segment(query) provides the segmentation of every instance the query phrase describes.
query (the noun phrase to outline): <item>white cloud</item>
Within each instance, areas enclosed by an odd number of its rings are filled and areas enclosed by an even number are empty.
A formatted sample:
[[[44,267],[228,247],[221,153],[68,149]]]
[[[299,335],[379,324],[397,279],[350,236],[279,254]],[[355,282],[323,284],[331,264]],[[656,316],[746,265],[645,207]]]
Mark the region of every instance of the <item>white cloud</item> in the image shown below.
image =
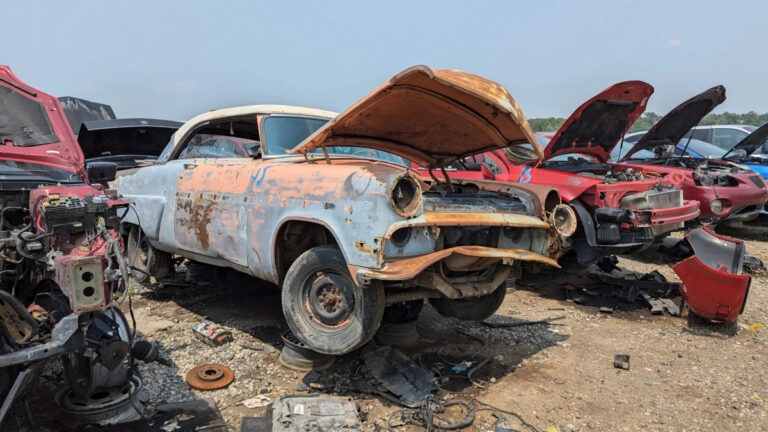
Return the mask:
[[[682,44],[682,40],[678,38],[673,38],[669,40],[666,43],[668,47],[677,47],[681,45]]]

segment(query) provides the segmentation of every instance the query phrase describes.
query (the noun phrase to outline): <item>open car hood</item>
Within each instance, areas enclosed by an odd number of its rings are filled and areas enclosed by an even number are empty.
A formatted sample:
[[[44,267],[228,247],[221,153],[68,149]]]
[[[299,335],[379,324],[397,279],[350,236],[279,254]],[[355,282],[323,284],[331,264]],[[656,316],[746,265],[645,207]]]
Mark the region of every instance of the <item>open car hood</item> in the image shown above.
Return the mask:
[[[650,150],[659,146],[676,145],[690,129],[697,125],[701,120],[705,116],[726,99],[724,86],[719,85],[705,91],[682,103],[664,116],[648,131],[621,160],[628,160],[634,154],[641,150]]]
[[[744,150],[748,156],[754,153],[761,148],[763,144],[768,138],[768,123],[765,123],[747,136],[730,150],[723,155],[722,159],[728,159],[730,156],[734,156],[734,152],[738,150]]]
[[[349,146],[370,148],[396,154],[427,168],[435,168],[467,156],[513,145],[533,143],[535,160],[541,157],[542,152],[526,119],[514,100],[503,86],[479,76],[457,70],[433,70],[426,66],[413,66],[398,74],[340,114],[288,153],[305,153],[326,146]]]
[[[39,164],[62,169],[80,175],[82,179],[86,179],[83,155],[66,118],[58,99],[29,86],[16,77],[8,66],[0,65],[0,144],[0,159]]]
[[[563,124],[553,136],[544,153],[544,160],[563,154],[580,154],[592,156],[602,162],[607,161],[610,157],[610,153],[623,136],[646,109],[648,98],[655,92],[651,85],[642,81],[627,81],[612,85],[579,106]]]
[[[158,156],[163,150],[173,134],[183,123],[174,121],[138,118],[129,119],[101,120],[84,122],[79,129],[78,140],[86,159],[109,156],[132,155]]]
[[[77,135],[82,124],[89,121],[115,119],[116,116],[111,106],[74,97],[66,96],[58,98],[73,132]]]

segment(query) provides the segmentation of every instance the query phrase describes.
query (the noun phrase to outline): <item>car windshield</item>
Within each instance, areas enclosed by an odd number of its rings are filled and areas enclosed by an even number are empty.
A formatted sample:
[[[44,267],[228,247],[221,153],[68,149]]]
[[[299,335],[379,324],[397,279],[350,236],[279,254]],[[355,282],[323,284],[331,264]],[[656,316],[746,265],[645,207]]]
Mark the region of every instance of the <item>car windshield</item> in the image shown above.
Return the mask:
[[[331,119],[319,118],[271,116],[263,120],[263,134],[266,141],[266,154],[271,155],[282,155],[299,144]],[[361,147],[339,146],[329,146],[325,148],[330,155],[355,157],[359,158],[379,160],[404,166],[408,164],[403,158],[387,152]],[[323,155],[322,148],[308,152],[314,155]]]
[[[683,139],[678,142],[677,147],[676,156],[681,156],[683,151],[685,148],[685,156],[691,156],[699,158],[716,159],[721,158],[727,151],[710,143],[694,139],[689,140]]]
[[[7,160],[0,160],[0,179],[5,180],[15,180],[13,179],[28,180],[33,179],[47,182],[80,183],[81,179],[77,174],[58,168],[38,164]]]
[[[23,95],[8,87],[0,85],[0,132],[0,142],[10,141],[16,146],[33,146],[59,142],[59,138],[54,132],[44,106],[35,100]]]

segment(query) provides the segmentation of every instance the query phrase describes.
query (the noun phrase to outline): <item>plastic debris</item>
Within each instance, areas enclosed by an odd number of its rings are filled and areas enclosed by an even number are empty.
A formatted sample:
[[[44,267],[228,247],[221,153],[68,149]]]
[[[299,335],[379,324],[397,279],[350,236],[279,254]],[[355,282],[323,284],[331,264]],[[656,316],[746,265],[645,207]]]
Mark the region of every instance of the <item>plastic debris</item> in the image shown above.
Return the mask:
[[[262,394],[258,395],[258,396],[244,400],[240,403],[246,407],[252,409],[266,406],[272,403],[272,399]]]
[[[234,340],[232,332],[226,328],[207,320],[193,326],[193,331],[197,338],[203,342],[211,346],[221,346]]]

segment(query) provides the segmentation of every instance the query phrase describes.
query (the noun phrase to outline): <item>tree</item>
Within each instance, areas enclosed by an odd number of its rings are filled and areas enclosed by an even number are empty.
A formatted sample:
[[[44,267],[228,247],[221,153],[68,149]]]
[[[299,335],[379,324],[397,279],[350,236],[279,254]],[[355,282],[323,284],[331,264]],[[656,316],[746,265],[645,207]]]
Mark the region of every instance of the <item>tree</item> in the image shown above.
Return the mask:
[[[747,113],[739,114],[726,112],[717,114],[711,113],[704,117],[700,123],[702,125],[737,124],[760,126],[768,121],[768,113],[759,114],[753,110]],[[564,123],[565,119],[552,117],[546,118],[537,118],[529,119],[529,123],[535,132],[554,132]],[[648,130],[661,119],[661,116],[653,112],[645,112],[633,125],[630,130],[631,132]]]

